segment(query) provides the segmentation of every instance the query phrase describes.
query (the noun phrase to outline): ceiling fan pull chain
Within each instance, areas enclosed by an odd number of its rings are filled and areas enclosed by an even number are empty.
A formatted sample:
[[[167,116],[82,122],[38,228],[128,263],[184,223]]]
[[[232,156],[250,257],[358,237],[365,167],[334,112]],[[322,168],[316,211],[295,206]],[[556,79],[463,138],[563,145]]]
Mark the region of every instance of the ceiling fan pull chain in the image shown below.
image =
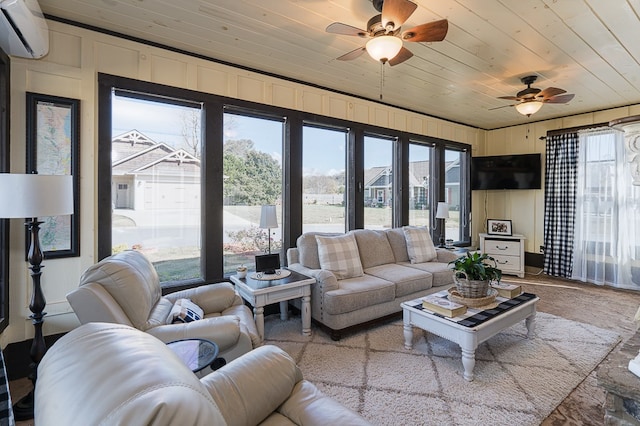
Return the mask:
[[[380,93],[379,98],[382,102],[383,98],[383,94],[384,78],[384,64],[381,60],[380,63],[381,68],[380,77]]]

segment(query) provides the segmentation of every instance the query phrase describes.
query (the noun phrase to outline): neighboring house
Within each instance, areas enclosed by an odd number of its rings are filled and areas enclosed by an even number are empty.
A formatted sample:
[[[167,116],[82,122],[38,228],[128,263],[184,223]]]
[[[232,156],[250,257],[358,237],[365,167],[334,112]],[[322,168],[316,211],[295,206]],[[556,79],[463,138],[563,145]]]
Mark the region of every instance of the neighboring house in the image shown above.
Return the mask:
[[[182,149],[176,149],[164,143],[157,143],[135,129],[114,138],[112,142],[112,197],[114,208],[139,210],[200,208],[200,160]]]
[[[364,170],[365,184],[365,206],[370,207],[389,206],[391,202],[393,179],[391,166],[379,166]],[[429,208],[429,196],[428,192],[430,175],[430,163],[426,161],[409,162],[409,194],[411,208],[420,209]],[[458,210],[460,198],[460,161],[457,159],[445,164],[445,200],[439,200],[449,203],[452,210]]]

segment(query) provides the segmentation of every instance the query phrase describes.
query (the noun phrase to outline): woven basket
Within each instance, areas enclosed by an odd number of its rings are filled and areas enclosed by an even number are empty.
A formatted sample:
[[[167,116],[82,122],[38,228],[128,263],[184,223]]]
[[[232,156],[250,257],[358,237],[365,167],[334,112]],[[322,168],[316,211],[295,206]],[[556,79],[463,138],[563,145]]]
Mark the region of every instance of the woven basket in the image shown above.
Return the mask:
[[[471,280],[467,279],[467,275],[462,271],[456,271],[454,274],[454,280],[456,287],[456,289],[460,296],[467,298],[482,298],[487,297],[489,289],[489,280]]]

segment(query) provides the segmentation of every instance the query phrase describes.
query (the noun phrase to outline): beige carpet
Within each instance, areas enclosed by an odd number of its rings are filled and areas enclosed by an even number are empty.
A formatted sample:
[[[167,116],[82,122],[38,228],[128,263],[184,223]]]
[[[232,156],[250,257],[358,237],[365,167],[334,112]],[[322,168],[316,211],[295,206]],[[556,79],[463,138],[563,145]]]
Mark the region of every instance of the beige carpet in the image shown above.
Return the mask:
[[[281,322],[277,314],[265,318],[266,343],[280,346],[296,360],[306,379],[312,381],[323,391],[378,425],[538,425],[588,375],[619,341],[619,336],[614,332],[539,312],[536,318],[536,339],[527,340],[524,322],[506,330],[481,345],[476,352],[475,381],[467,382],[463,379],[460,349],[457,345],[436,336],[414,328],[414,349],[405,351],[403,343],[402,321],[398,320],[347,336],[334,343],[325,332],[314,327],[312,337],[301,336],[300,317]]]

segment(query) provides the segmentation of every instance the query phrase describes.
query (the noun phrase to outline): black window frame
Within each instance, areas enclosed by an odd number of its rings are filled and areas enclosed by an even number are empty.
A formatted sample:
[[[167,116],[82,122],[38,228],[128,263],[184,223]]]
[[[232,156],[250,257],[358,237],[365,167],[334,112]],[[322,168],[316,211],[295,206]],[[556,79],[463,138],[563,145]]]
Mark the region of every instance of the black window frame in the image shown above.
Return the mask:
[[[393,140],[393,228],[408,224],[408,191],[403,190],[408,186],[409,166],[409,143],[421,143],[434,147],[434,161],[432,165],[433,186],[430,191],[435,198],[444,195],[444,180],[445,172],[444,149],[453,149],[465,153],[461,166],[461,189],[465,195],[460,209],[464,210],[463,237],[456,245],[469,245],[471,241],[469,216],[471,211],[470,170],[471,145],[428,136],[278,107],[123,77],[99,73],[98,78],[98,227],[97,255],[99,260],[111,255],[111,94],[116,89],[146,94],[155,99],[181,99],[203,104],[202,213],[202,280],[174,283],[163,283],[164,288],[181,288],[226,279],[223,272],[222,238],[223,208],[220,196],[223,183],[223,120],[225,112],[263,118],[284,118],[283,163],[283,249],[293,247],[302,230],[302,142],[303,126],[313,126],[348,130],[346,180],[347,230],[360,229],[364,227],[364,204],[362,194],[364,183],[364,136],[388,138]],[[435,242],[441,230],[437,229],[431,234]]]
[[[0,172],[6,173],[10,172],[10,147],[9,143],[10,137],[10,58],[0,48]],[[9,324],[9,219],[0,219],[0,329],[0,333],[6,329]]]

